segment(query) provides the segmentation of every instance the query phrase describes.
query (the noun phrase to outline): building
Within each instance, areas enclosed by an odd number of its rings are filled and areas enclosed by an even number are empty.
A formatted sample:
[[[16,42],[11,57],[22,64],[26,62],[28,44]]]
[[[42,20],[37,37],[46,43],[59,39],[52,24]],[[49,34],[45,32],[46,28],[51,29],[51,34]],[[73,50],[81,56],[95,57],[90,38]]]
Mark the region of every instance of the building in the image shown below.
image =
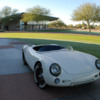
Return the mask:
[[[23,13],[18,13],[20,14],[17,14],[5,17],[1,19],[3,21],[0,21],[0,28],[3,28],[4,30],[11,31],[26,31],[41,30],[48,30],[49,29],[48,24],[53,21],[58,20],[58,18],[49,16],[46,17],[48,17],[48,21],[41,21],[37,23],[34,21],[23,22],[21,19],[22,19],[22,17]]]

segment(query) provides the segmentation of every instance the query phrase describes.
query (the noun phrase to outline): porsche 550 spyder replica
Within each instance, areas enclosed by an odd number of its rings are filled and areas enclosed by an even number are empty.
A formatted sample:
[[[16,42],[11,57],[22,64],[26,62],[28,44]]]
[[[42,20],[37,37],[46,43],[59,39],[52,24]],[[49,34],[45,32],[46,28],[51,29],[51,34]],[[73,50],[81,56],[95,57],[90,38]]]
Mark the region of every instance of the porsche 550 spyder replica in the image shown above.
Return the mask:
[[[45,85],[58,86],[71,86],[83,84],[87,83],[92,82],[100,78],[100,60],[97,58],[89,54],[74,50],[72,49],[74,48],[70,47],[65,48],[56,44],[50,44],[48,45],[31,45],[33,46],[24,45],[22,51],[22,55],[24,64],[29,66],[32,70],[34,73],[34,78],[35,82],[39,88],[44,88],[47,86]]]

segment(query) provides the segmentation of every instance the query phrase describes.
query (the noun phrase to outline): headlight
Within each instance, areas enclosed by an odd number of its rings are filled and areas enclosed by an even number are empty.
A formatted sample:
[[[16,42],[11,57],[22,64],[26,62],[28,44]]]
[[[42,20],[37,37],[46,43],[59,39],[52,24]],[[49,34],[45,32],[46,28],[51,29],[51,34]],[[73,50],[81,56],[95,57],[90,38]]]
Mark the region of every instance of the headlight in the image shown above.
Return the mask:
[[[95,63],[97,68],[100,69],[100,59],[97,59]]]
[[[50,67],[50,72],[53,76],[57,76],[61,73],[61,69],[59,65],[55,63],[53,63]]]

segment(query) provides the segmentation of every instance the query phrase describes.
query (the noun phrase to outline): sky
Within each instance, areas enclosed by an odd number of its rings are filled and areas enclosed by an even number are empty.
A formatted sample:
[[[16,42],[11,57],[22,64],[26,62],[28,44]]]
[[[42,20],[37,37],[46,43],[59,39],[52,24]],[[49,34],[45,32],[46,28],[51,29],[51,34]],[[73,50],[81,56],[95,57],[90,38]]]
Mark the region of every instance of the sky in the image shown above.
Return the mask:
[[[19,10],[19,12],[25,12],[26,10],[26,9],[34,7],[38,5],[48,9],[50,9],[51,13],[51,16],[57,17],[61,19],[62,21],[68,25],[69,24],[76,24],[79,22],[74,22],[71,20],[71,16],[72,16],[74,10],[81,5],[85,3],[94,3],[99,6],[100,4],[100,0],[0,0],[0,9],[1,11],[3,7],[8,6],[14,9],[15,8]]]

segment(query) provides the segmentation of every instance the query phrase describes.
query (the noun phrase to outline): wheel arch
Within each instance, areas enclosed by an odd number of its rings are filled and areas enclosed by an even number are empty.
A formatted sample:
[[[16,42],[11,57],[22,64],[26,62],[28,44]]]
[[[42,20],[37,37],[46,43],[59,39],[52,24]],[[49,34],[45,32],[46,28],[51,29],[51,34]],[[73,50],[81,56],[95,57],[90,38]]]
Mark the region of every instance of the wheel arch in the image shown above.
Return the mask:
[[[36,63],[35,61],[34,68],[34,70],[36,66],[39,62],[41,65],[42,67],[42,65],[41,61],[37,61]]]

